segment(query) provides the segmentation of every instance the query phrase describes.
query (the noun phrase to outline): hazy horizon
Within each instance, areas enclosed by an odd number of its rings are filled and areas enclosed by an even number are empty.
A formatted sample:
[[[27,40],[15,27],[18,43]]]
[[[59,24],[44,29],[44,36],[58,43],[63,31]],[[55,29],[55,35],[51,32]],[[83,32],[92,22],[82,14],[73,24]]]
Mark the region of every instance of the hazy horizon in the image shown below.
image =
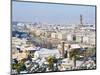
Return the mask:
[[[54,4],[41,3],[27,2],[13,1],[12,4],[12,21],[28,22],[33,22],[31,23],[38,22],[44,23],[57,24],[79,24],[80,22],[80,14],[84,15],[83,16],[83,24],[95,24],[95,6],[86,6],[72,5]]]

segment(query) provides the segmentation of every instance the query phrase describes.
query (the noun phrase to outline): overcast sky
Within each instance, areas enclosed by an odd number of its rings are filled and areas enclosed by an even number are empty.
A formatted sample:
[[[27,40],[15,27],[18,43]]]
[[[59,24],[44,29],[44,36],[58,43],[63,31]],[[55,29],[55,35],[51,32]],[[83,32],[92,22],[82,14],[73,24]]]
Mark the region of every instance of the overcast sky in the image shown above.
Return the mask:
[[[95,24],[95,6],[84,6],[74,5],[70,5],[54,4],[39,3],[27,2],[19,2],[13,1],[12,6],[12,20],[15,21],[31,22],[40,22],[44,23],[57,24],[79,24],[80,22],[80,14],[84,15],[83,16],[83,21],[84,25],[86,23],[91,24]]]

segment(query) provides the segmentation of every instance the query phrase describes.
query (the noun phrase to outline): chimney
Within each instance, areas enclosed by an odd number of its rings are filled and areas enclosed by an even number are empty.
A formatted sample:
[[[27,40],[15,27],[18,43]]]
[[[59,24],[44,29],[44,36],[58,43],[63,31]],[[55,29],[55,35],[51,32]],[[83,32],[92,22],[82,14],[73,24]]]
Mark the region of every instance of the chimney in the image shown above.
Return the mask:
[[[71,59],[70,58],[70,51],[71,45],[68,45],[67,56],[67,58]]]
[[[62,56],[64,59],[64,47],[65,43],[66,42],[62,41],[62,49],[61,54],[62,52]]]

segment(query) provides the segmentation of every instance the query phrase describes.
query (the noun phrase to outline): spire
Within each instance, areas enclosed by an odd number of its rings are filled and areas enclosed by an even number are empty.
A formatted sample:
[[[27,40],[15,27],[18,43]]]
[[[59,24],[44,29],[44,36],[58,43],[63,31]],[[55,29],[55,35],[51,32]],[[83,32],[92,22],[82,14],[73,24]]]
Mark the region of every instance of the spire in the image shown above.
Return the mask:
[[[80,13],[80,25],[83,25],[83,17]]]

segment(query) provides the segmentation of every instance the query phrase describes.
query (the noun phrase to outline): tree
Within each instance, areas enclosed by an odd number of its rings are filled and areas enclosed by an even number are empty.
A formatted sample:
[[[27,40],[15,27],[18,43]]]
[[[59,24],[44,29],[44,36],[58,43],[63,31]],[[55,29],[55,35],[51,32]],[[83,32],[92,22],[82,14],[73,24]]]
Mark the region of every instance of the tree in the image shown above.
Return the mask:
[[[53,56],[49,56],[47,59],[47,60],[49,64],[49,69],[52,70],[54,69],[53,64],[56,63],[57,63],[57,59]]]
[[[19,61],[17,64],[12,64],[12,69],[16,69],[19,74],[21,70],[22,71],[26,70],[26,67],[24,63],[24,60]]]
[[[78,55],[78,50],[77,49],[73,49],[70,53],[70,58],[72,59],[74,63],[74,67],[76,67],[76,61],[78,57],[79,53]]]
[[[51,56],[49,56],[47,60],[49,64],[49,70],[53,68],[53,57]]]

